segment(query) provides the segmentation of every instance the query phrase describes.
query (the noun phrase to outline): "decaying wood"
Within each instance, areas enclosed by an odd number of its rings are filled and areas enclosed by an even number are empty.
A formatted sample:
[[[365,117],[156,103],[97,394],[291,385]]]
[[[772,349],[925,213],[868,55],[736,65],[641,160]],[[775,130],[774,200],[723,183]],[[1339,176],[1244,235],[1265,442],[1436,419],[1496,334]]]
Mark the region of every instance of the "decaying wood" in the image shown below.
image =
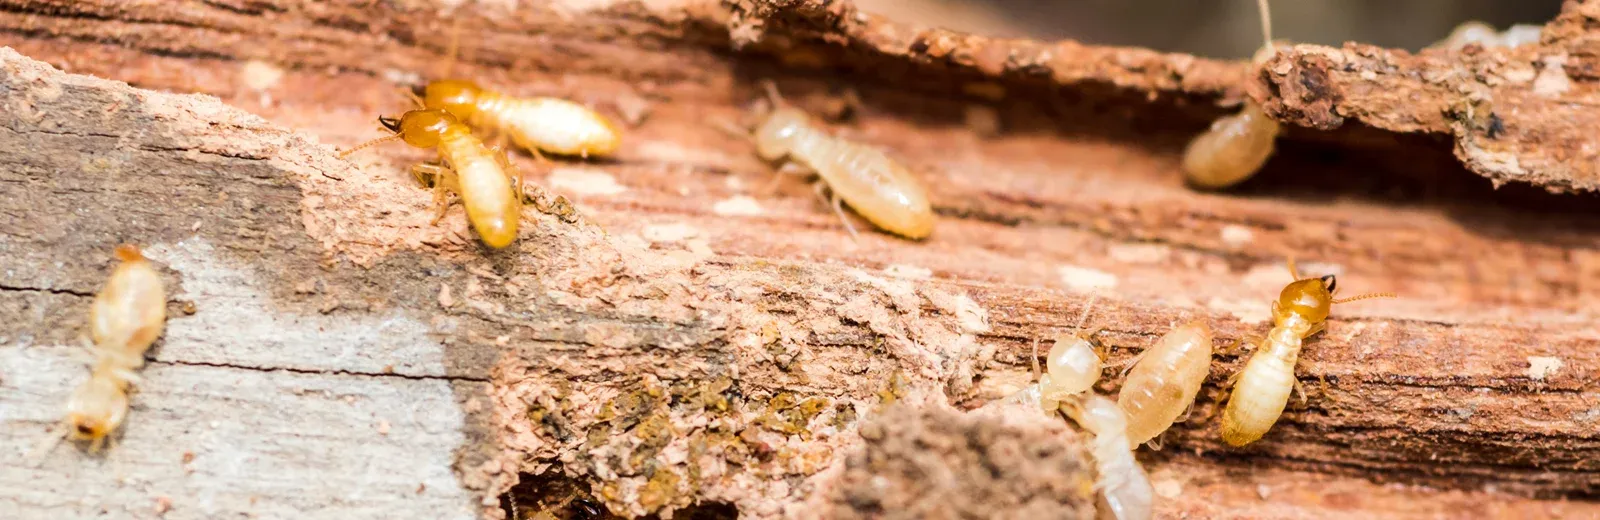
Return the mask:
[[[1600,191],[1600,151],[1592,146],[1600,101],[1597,91],[1595,22],[1600,20],[1600,3],[1568,2],[1560,16],[1545,27],[1540,42],[1512,49],[1485,49],[1475,46],[1455,52],[1425,51],[1418,55],[1353,43],[1338,49],[1316,46],[1297,46],[1266,63],[1253,86],[1266,111],[1274,117],[1303,126],[1325,130],[1337,128],[1348,120],[1394,132],[1449,134],[1455,141],[1455,155],[1471,169],[1498,184],[1510,182],[1534,184],[1553,191]]]
[[[1240,357],[1220,355],[1194,420],[1168,436],[1168,450],[1145,456],[1168,513],[1294,517],[1355,511],[1397,517],[1508,512],[1594,514],[1594,504],[1529,498],[1590,497],[1600,489],[1600,397],[1591,383],[1600,366],[1595,300],[1600,294],[1600,232],[1582,198],[1527,191],[1493,192],[1451,158],[1443,141],[1376,131],[1293,131],[1267,169],[1240,194],[1200,194],[1182,187],[1177,166],[1182,143],[1243,95],[1244,66],[1139,50],[981,38],[906,27],[853,12],[845,2],[744,2],[556,3],[534,6],[475,5],[444,15],[438,7],[287,2],[3,4],[0,43],[69,71],[128,81],[136,87],[59,72],[7,51],[0,83],[0,187],[0,291],[0,404],[5,406],[0,514],[11,518],[144,513],[165,496],[173,519],[231,514],[456,517],[503,514],[500,496],[522,477],[564,475],[618,515],[666,513],[700,503],[729,504],[751,519],[805,514],[841,476],[859,425],[891,401],[975,407],[1025,383],[1029,342],[1071,325],[1094,290],[1102,293],[1091,316],[1122,361],[1182,319],[1206,318],[1226,340],[1264,333],[1268,301],[1287,280],[1282,257],[1296,255],[1306,271],[1339,273],[1343,291],[1394,290],[1403,298],[1339,306],[1328,333],[1308,343],[1298,374],[1312,395],[1250,449],[1225,448],[1206,416]],[[396,86],[439,74],[453,18],[463,27],[461,74],[519,94],[554,94],[591,103],[633,122],[617,160],[547,166],[515,159],[536,183],[578,202],[578,222],[530,211],[518,245],[498,253],[479,248],[458,211],[433,226],[429,195],[404,173],[422,154],[397,145],[337,161],[328,142],[347,146],[377,135],[373,118],[407,108]],[[738,120],[768,77],[795,103],[820,112],[849,87],[863,102],[838,131],[891,150],[928,182],[942,221],[933,238],[920,244],[871,233],[853,242],[831,212],[798,184],[763,193],[771,170],[707,120]],[[89,298],[108,271],[106,252],[121,240],[144,243],[171,278],[175,309],[119,445],[102,459],[62,446],[31,470],[14,463],[46,432],[83,369],[70,358]],[[1331,50],[1301,47],[1265,67],[1265,82],[1307,77]],[[1370,102],[1357,119],[1380,130],[1465,134],[1437,113],[1404,128]],[[1253,83],[1248,89],[1287,121],[1323,127],[1310,103],[1273,102]],[[1517,119],[1504,136],[1542,154],[1532,125],[1583,121],[1587,110],[1566,120]],[[1543,186],[1585,189],[1583,178],[1525,160]],[[1417,87],[1418,105],[1449,106],[1437,91]],[[1416,57],[1471,64],[1487,53]],[[1329,81],[1353,104],[1358,80]],[[1325,488],[1345,493],[1337,504],[1308,497]],[[211,93],[217,100],[140,89]],[[1586,85],[1567,63],[1574,94]],[[1592,8],[1575,2],[1564,19]]]
[[[939,407],[916,407],[892,405],[859,427],[862,445],[844,456],[839,466],[841,473],[822,494],[829,498],[821,516],[829,518],[873,518],[896,519],[941,518],[1095,518],[1093,463],[1080,436],[1057,419],[1025,406],[1005,406],[965,414]]]

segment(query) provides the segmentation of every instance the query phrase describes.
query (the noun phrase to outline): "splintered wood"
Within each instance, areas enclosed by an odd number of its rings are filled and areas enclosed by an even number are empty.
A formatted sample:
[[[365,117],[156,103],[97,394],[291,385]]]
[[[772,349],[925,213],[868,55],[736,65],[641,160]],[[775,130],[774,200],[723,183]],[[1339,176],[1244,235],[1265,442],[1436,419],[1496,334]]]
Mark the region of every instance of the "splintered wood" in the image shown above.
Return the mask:
[[[1140,451],[1162,517],[1370,517],[1599,516],[1600,505],[1572,500],[1600,492],[1600,399],[1591,380],[1600,369],[1600,235],[1593,195],[1544,193],[1595,189],[1591,143],[1588,104],[1597,2],[1571,2],[1537,45],[1411,54],[1362,46],[1289,48],[1261,68],[1147,50],[990,38],[900,25],[825,0],[619,3],[566,0],[528,6],[350,2],[138,3],[97,0],[58,6],[0,0],[0,116],[0,266],[0,517],[112,516],[497,518],[552,510],[637,517],[712,510],[750,518],[869,515],[915,507],[905,496],[933,492],[960,511],[1085,515],[1084,491],[1053,479],[1094,482],[1077,433],[1063,422],[1018,422],[963,413],[1028,385],[1030,344],[1071,329],[1095,292],[1092,320],[1115,365],[1146,349],[1175,325],[1202,319],[1214,330],[1219,350],[1190,420],[1173,425],[1160,452]],[[338,160],[337,152],[375,136],[377,116],[396,116],[413,106],[399,91],[432,80],[454,22],[461,26],[459,75],[514,96],[560,96],[629,123],[613,160],[542,162],[519,152],[509,162],[530,188],[572,201],[563,211],[523,211],[518,239],[502,250],[483,249],[459,208],[435,223],[431,193],[407,172],[428,156],[396,145]],[[748,115],[766,79],[835,134],[886,151],[926,185],[938,227],[921,242],[863,230],[858,240],[799,178],[782,178],[715,123]],[[23,456],[59,422],[69,392],[87,371],[73,356],[90,300],[111,269],[103,251],[119,242],[138,242],[169,284],[169,327],[148,358],[130,419],[103,458],[64,447],[35,462]],[[1402,297],[1342,306],[1305,345],[1295,374],[1309,398],[1292,400],[1269,434],[1245,449],[1226,446],[1213,419],[1224,382],[1243,362],[1225,343],[1266,332],[1291,254],[1307,276],[1338,274],[1341,294],[1392,290]],[[1183,144],[1248,97],[1286,128],[1273,159],[1234,192],[1196,193],[1180,180]],[[518,481],[574,491],[521,503]],[[1123,378],[1108,376],[1093,391],[1114,395]]]

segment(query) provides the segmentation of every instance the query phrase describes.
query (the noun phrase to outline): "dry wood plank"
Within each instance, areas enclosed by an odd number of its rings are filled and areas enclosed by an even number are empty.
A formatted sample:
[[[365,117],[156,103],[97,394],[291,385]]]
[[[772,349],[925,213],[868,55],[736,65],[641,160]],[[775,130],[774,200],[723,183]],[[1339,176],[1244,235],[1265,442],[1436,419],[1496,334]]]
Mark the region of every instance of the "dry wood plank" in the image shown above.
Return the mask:
[[[1205,423],[1182,428],[1171,442],[1217,472],[1284,466],[1293,482],[1372,479],[1455,489],[1470,501],[1485,486],[1542,496],[1588,496],[1600,483],[1593,467],[1600,339],[1592,329],[1600,267],[1592,209],[1543,193],[1492,193],[1475,182],[1439,143],[1373,133],[1296,133],[1244,197],[1193,193],[1177,182],[1177,148],[1232,98],[1243,67],[1145,51],[984,39],[908,28],[852,13],[844,4],[731,2],[724,4],[622,4],[590,9],[559,3],[504,12],[488,5],[459,13],[469,35],[461,72],[522,94],[559,94],[605,106],[632,97],[648,108],[619,160],[536,171],[544,185],[576,200],[588,222],[572,226],[537,214],[514,251],[489,255],[476,248],[457,214],[432,227],[425,192],[408,182],[402,168],[422,155],[397,148],[339,163],[325,146],[219,108],[178,116],[209,153],[150,150],[170,163],[110,162],[111,175],[82,172],[77,157],[114,144],[167,141],[63,110],[39,111],[43,127],[81,125],[69,138],[77,148],[13,181],[49,204],[7,207],[38,229],[74,217],[89,234],[61,245],[11,230],[5,252],[24,268],[7,285],[86,294],[100,281],[104,245],[140,232],[176,244],[196,220],[202,237],[262,275],[254,302],[376,323],[389,311],[421,324],[443,345],[442,366],[306,339],[293,356],[272,356],[272,348],[173,340],[156,358],[296,370],[374,373],[392,363],[412,377],[492,381],[489,390],[462,391],[458,402],[481,401],[494,433],[482,432],[470,412],[457,473],[467,494],[487,504],[518,477],[555,468],[587,483],[615,511],[636,515],[707,501],[731,503],[751,517],[779,516],[828,481],[829,454],[851,444],[856,418],[873,415],[891,374],[904,373],[907,398],[977,405],[1023,380],[1028,342],[1074,322],[1090,289],[1103,292],[1094,314],[1123,359],[1179,320],[1204,316],[1228,339],[1263,332],[1267,302],[1285,282],[1284,255],[1315,261],[1306,268],[1339,273],[1346,290],[1397,290],[1405,298],[1340,308],[1328,334],[1308,346],[1299,376],[1314,391],[1257,448],[1225,450]],[[347,146],[373,135],[372,117],[404,109],[394,86],[435,70],[449,23],[436,9],[259,3],[242,10],[210,5],[128,11],[93,2],[0,13],[14,46],[45,61],[150,88],[211,93],[274,121]],[[773,78],[796,104],[820,110],[839,86],[856,88],[865,102],[853,121],[835,128],[903,156],[931,186],[943,221],[933,240],[915,244],[873,234],[851,243],[838,221],[798,185],[772,195],[756,191],[770,175],[743,144],[702,123],[708,118],[738,118],[762,78]],[[70,344],[69,311],[6,335],[47,335],[54,346]],[[167,170],[192,171],[169,188],[101,188]],[[208,208],[170,219],[120,195],[129,191],[164,196],[164,208]],[[986,136],[967,128],[973,111],[997,114],[1002,132]],[[1418,496],[1355,486],[1377,497],[1361,507],[1378,510]],[[1420,164],[1434,173],[1416,194],[1401,170]],[[215,201],[218,190],[258,186],[273,189]],[[1212,373],[1217,384],[1239,364],[1225,356]],[[828,405],[808,416],[791,404],[820,398]],[[1543,502],[1503,498],[1513,508],[1546,508]],[[849,75],[799,68],[806,63],[834,65]],[[349,343],[372,345],[360,326],[352,326]],[[253,45],[264,38],[296,39],[293,45]],[[1299,501],[1267,516],[1313,508]]]

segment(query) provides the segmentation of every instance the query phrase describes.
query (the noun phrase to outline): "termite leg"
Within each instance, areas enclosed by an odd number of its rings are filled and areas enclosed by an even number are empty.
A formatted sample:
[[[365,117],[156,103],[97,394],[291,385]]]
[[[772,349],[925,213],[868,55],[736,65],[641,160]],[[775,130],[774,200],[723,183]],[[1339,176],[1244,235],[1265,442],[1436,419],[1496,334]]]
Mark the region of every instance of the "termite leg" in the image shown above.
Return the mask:
[[[524,198],[523,186],[524,180],[523,176],[524,174],[521,170],[513,166],[506,151],[501,145],[497,144],[490,150],[497,162],[503,169],[506,173],[512,189],[515,195],[513,204],[517,205],[516,210],[520,215],[520,206]]]
[[[1180,415],[1174,419],[1174,423],[1182,423],[1187,422],[1189,418],[1191,418],[1195,406],[1193,401],[1191,401]]]
[[[831,193],[831,204],[835,212],[851,236],[852,240],[858,240],[859,236],[842,209],[842,200],[837,193]],[[830,196],[823,193],[827,186],[825,182],[819,180],[815,185],[817,195],[822,198],[825,202],[829,202]]]
[[[1238,339],[1220,352],[1222,355],[1237,356],[1248,350],[1254,350],[1264,338],[1259,336],[1247,336]],[[1246,349],[1246,344],[1250,347]]]
[[[63,419],[53,428],[49,430],[46,437],[41,439],[39,443],[29,454],[30,466],[36,468],[41,466],[43,462],[68,436],[72,426],[67,420]]]
[[[538,193],[530,194],[527,190],[527,184],[525,176],[525,172],[519,171],[515,178],[517,184],[515,187],[518,193],[525,199],[534,203],[536,208],[542,212],[546,212],[547,204],[542,188]],[[530,148],[529,151],[541,168],[547,165],[550,161],[536,148]]]
[[[132,384],[138,384],[143,382],[141,377],[130,369],[122,368],[112,369],[112,373],[118,377]]]
[[[774,175],[772,179],[760,192],[765,196],[769,196],[774,195],[784,179],[788,175],[806,175],[812,173],[811,170],[795,162],[786,162],[775,171],[778,175]]]
[[[1035,337],[1032,343],[1032,347],[1031,354],[1029,358],[1031,365],[1031,373],[1033,381],[1038,381],[1039,378],[1040,368],[1038,361],[1038,350],[1039,338]]]
[[[495,130],[492,136],[485,142],[491,142],[490,148],[494,149],[504,149],[508,139],[508,133],[496,130]],[[537,148],[534,148],[532,153],[538,156]],[[542,159],[542,155],[538,157]]]
[[[1317,322],[1312,326],[1306,334],[1305,337],[1310,337],[1315,335],[1325,330],[1326,328],[1326,322]]]
[[[412,166],[412,174],[426,184],[425,178],[432,180],[431,184],[434,194],[434,203],[436,207],[436,214],[430,224],[435,225],[446,215],[449,203],[447,185],[447,176],[455,174],[452,170],[445,166],[425,163]]]
[[[1133,357],[1110,365],[1109,366],[1113,368],[1121,368],[1119,375],[1125,377],[1140,360],[1142,360],[1149,351],[1149,349],[1146,349]]]
[[[1166,432],[1163,432],[1145,443],[1149,447],[1154,451],[1161,451],[1163,446],[1163,440]]]
[[[721,131],[735,137],[748,141],[753,142],[754,139],[751,133],[750,129],[744,128],[733,122],[721,117],[715,117],[711,119],[712,125]]]
[[[1298,379],[1295,379],[1293,385],[1293,392],[1299,398],[1302,408],[1308,404],[1308,399],[1301,383]]]

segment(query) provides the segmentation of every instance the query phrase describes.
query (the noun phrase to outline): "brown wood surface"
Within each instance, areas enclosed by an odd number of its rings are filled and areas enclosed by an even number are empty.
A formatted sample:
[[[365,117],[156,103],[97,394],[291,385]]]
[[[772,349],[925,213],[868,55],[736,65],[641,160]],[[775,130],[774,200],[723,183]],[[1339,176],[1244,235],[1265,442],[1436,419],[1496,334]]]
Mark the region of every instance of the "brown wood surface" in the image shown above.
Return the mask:
[[[0,512],[46,517],[120,509],[145,514],[157,494],[173,500],[168,516],[501,513],[500,495],[521,478],[554,470],[584,484],[613,512],[634,515],[729,503],[750,518],[794,515],[830,486],[858,425],[891,398],[974,408],[1026,382],[1028,344],[1073,324],[1097,291],[1091,322],[1128,359],[1180,320],[1205,318],[1220,345],[1266,330],[1268,303],[1288,279],[1283,259],[1298,257],[1304,271],[1338,274],[1346,292],[1397,291],[1398,297],[1336,307],[1328,332],[1308,343],[1297,372],[1309,392],[1261,443],[1230,449],[1204,419],[1241,358],[1223,354],[1195,418],[1143,459],[1154,476],[1185,474],[1159,510],[1202,517],[1332,517],[1352,510],[1397,518],[1596,514],[1587,501],[1600,488],[1600,231],[1594,197],[1512,185],[1498,191],[1453,158],[1451,137],[1491,150],[1442,109],[1457,101],[1404,72],[1443,61],[1485,63],[1484,53],[1398,57],[1371,80],[1358,71],[1323,74],[1340,94],[1275,103],[1265,84],[1301,78],[1327,63],[1313,58],[1368,51],[1297,48],[1267,65],[1256,86],[1243,65],[1129,49],[971,37],[920,30],[855,13],[845,3],[732,1],[613,3],[571,1],[451,10],[425,2],[0,2],[0,343],[7,418]],[[587,103],[628,122],[624,151],[615,160],[541,165],[522,155],[513,160],[538,185],[576,201],[577,223],[529,210],[514,248],[492,253],[478,246],[459,210],[432,226],[429,195],[404,172],[427,154],[397,144],[338,161],[334,150],[379,135],[374,117],[407,109],[400,87],[444,74],[452,24],[460,20],[462,57],[452,72],[521,95],[556,95]],[[9,458],[44,434],[82,370],[70,360],[89,297],[107,273],[106,253],[119,241],[139,241],[169,268],[175,303],[196,302],[193,316],[175,315],[155,353],[123,442],[104,459],[58,448],[40,469],[22,470]],[[867,232],[858,240],[796,179],[766,192],[772,169],[709,122],[739,119],[772,78],[790,101],[827,114],[848,88],[863,102],[830,129],[889,150],[929,186],[941,223],[923,243]],[[1293,127],[1264,172],[1232,193],[1199,193],[1182,186],[1177,163],[1182,144],[1250,92],[1288,121],[1331,130],[1334,114],[1364,123],[1329,131]],[[1562,110],[1502,116],[1513,123],[1493,144],[1530,158],[1559,135],[1562,150],[1587,150],[1585,134],[1557,131],[1594,113],[1573,97]],[[1542,155],[1546,160],[1518,159],[1542,188],[1589,190],[1583,155]],[[205,445],[215,474],[239,471],[221,460],[272,461],[253,467],[257,479],[213,479],[208,493],[176,461],[188,442]],[[372,415],[400,403],[450,402],[450,417]],[[343,401],[368,403],[357,419],[329,407]],[[396,474],[387,461],[413,452],[421,461]],[[1371,89],[1417,96],[1388,106]],[[1588,92],[1569,60],[1570,94]],[[1561,33],[1591,4],[1570,4]],[[268,395],[247,414],[227,404]],[[1509,84],[1498,99],[1533,101]],[[1538,49],[1499,58],[1532,64]]]

